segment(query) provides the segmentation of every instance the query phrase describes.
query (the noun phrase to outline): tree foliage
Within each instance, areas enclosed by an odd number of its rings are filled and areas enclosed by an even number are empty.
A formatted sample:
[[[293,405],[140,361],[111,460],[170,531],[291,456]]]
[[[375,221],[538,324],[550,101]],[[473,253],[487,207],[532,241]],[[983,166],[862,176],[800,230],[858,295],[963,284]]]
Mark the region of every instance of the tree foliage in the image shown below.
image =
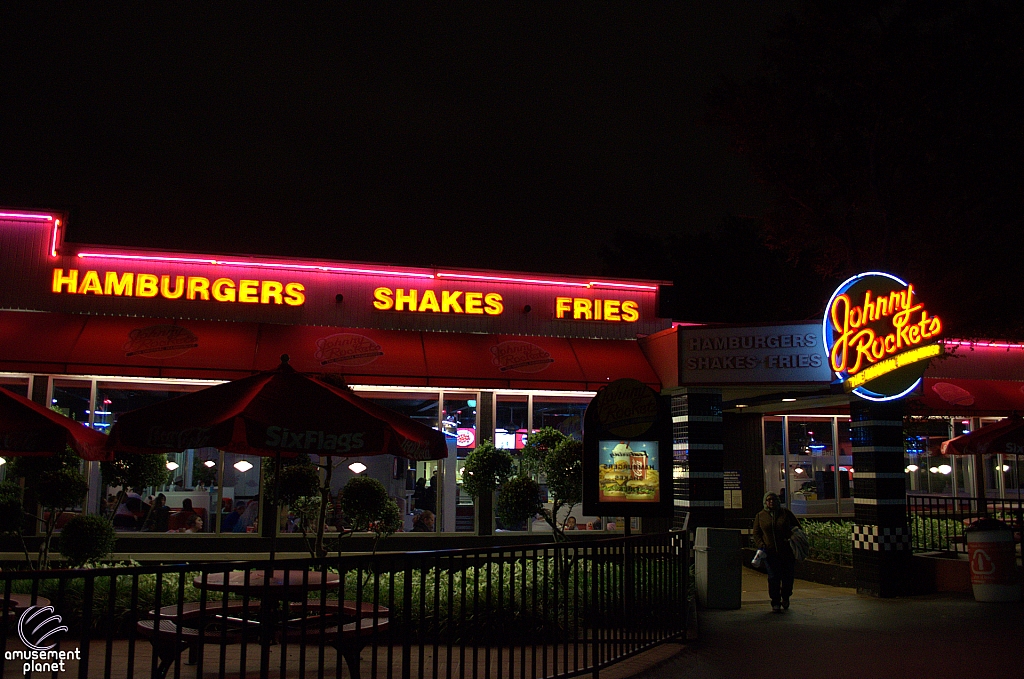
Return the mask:
[[[770,204],[760,226],[763,242],[831,286],[859,270],[890,270],[911,279],[952,332],[962,335],[1006,335],[1024,330],[1024,297],[1002,294],[1013,287],[1024,244],[1019,234],[1024,216],[1024,174],[1019,170],[1024,151],[1024,126],[1020,126],[1021,89],[1007,84],[1021,82],[1024,70],[1020,37],[1024,22],[1024,5],[1010,0],[879,0],[861,3],[799,3],[799,9],[770,34],[759,74],[748,82],[727,82],[712,95],[711,121],[729,129],[735,149],[749,161],[756,178],[769,190]]]
[[[373,531],[378,538],[386,537],[397,531],[401,526],[401,515],[396,502],[389,496],[383,484],[373,478],[364,476],[355,476],[348,481],[342,491],[341,506],[345,521],[353,532]]]
[[[152,486],[161,486],[167,484],[171,477],[171,471],[166,467],[167,459],[164,455],[128,453],[118,452],[112,461],[100,462],[101,476],[105,486],[121,486],[126,490],[130,488],[140,491],[145,488]]]
[[[521,475],[511,479],[501,486],[500,493],[495,508],[496,516],[508,527],[514,527],[529,521],[543,512],[543,505],[540,500],[541,489],[539,484],[535,479]]]
[[[37,456],[17,457],[12,462],[8,474],[13,477],[24,478],[26,488],[31,489],[41,507],[47,509],[49,513],[34,517],[45,531],[38,551],[38,568],[48,569],[51,540],[59,517],[65,510],[80,506],[88,494],[89,486],[80,469],[82,460],[67,446],[63,452],[50,456]]]
[[[101,516],[85,514],[73,517],[62,529],[59,540],[59,549],[71,567],[78,567],[95,562],[108,556],[113,551],[116,540],[116,533],[110,521]]]
[[[511,477],[514,469],[513,457],[506,451],[496,448],[491,441],[486,441],[469,453],[463,468],[463,488],[472,498],[478,498],[485,494],[493,493],[500,486]]]

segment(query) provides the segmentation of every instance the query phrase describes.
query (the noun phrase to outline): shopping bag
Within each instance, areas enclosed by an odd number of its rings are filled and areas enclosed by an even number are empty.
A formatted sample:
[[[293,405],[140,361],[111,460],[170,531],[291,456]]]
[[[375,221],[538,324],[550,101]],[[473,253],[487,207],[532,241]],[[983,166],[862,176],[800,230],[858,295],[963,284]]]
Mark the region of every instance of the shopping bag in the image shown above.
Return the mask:
[[[809,541],[806,535],[802,529],[798,527],[794,527],[789,538],[790,546],[797,561],[802,561],[806,558],[809,551]]]

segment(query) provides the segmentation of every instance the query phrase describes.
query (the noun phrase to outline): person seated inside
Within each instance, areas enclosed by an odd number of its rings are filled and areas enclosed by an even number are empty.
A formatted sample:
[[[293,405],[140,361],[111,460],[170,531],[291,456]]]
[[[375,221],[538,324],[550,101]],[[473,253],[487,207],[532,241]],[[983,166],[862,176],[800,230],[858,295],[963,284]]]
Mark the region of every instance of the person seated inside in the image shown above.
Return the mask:
[[[146,513],[141,496],[137,492],[131,491],[126,494],[122,502],[117,507],[113,520],[113,527],[133,530],[138,530]]]
[[[573,516],[569,516],[566,520],[564,526],[564,530],[568,531],[571,530],[577,530],[577,519]]]
[[[200,533],[203,529],[203,520],[198,514],[192,513],[186,520],[185,527],[178,531],[182,533]]]
[[[412,532],[433,532],[435,524],[435,515],[430,510],[425,510],[419,514],[414,518]]]
[[[243,501],[238,501],[235,504],[232,512],[228,514],[222,519],[221,532],[233,532],[240,519],[244,513],[246,508],[246,503]]]
[[[259,508],[258,496],[247,502],[244,510],[233,529],[233,532],[238,533],[254,532]]]
[[[156,497],[153,505],[143,526],[143,530],[158,532],[167,532],[169,524],[170,510],[166,503],[166,497],[163,493],[159,493]]]
[[[187,521],[189,514],[197,514],[193,507],[192,501],[189,497],[182,500],[182,508],[177,512],[175,512],[173,516],[176,521]]]

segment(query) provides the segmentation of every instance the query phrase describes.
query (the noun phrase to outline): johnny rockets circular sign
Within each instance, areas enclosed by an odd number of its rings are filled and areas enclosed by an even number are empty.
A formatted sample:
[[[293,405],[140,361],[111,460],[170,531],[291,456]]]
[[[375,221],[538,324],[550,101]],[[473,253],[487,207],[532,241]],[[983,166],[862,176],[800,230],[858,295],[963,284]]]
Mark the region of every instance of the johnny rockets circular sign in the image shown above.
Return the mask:
[[[823,321],[823,338],[831,370],[848,391],[868,400],[883,401],[901,398],[914,389],[921,380],[930,358],[941,354],[942,348],[938,341],[942,328],[941,318],[930,314],[924,301],[919,298],[913,285],[887,273],[869,272],[852,277],[839,286],[829,301]]]

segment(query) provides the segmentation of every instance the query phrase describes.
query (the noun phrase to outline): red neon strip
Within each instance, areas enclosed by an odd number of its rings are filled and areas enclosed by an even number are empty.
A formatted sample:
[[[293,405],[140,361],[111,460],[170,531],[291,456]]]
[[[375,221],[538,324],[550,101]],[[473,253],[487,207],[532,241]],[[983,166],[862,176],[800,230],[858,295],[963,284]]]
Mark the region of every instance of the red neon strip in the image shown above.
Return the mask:
[[[592,287],[620,288],[629,289],[649,290],[654,291],[658,289],[657,286],[638,284],[631,284],[611,282],[591,281],[587,284]]]
[[[52,215],[21,213],[0,213],[0,218],[15,219],[52,221],[53,219]]]
[[[103,253],[81,252],[77,257],[84,258],[111,259],[145,261],[173,262],[195,264],[204,264],[224,266],[257,267],[276,269],[321,271],[331,273],[346,273],[391,276],[419,278],[434,278],[431,274],[345,267],[266,262],[252,262],[232,260],[218,260],[210,258],[140,255],[127,255]]]
[[[1016,344],[992,342],[975,342],[963,340],[944,340],[942,344],[952,345],[978,347],[1003,348],[1020,348],[1024,349],[1024,344]]]
[[[469,280],[479,280],[500,282],[524,283],[563,286],[587,288],[591,285],[588,283],[548,280],[549,279],[531,279],[512,277],[455,273],[439,273],[435,274],[437,278],[447,278]]]
[[[57,241],[59,228],[61,223],[59,219],[54,221],[54,224],[51,243],[51,257],[57,257]]]

